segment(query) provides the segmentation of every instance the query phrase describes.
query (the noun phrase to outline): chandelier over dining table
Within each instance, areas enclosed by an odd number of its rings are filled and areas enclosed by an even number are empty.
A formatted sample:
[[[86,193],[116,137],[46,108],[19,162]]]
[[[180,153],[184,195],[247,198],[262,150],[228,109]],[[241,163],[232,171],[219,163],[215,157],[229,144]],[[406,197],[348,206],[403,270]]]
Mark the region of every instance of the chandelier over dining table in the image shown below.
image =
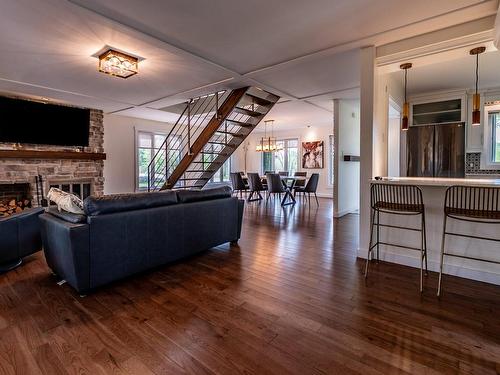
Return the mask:
[[[273,128],[274,120],[264,120],[265,128],[265,132],[263,137],[261,137],[260,142],[257,144],[256,149],[257,152],[274,152],[278,151],[283,150],[283,145],[280,143],[278,143],[276,137],[273,136]],[[271,130],[268,135],[267,128],[269,124]]]

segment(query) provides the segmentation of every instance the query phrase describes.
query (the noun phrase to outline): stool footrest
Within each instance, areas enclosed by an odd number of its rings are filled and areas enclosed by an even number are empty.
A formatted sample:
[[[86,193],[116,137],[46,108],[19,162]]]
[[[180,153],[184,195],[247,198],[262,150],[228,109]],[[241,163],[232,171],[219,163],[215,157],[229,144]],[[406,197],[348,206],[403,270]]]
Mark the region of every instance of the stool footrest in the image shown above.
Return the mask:
[[[490,260],[479,258],[462,255],[455,254],[447,252],[443,252],[443,255],[455,257],[465,259],[483,262],[498,264],[500,264],[500,261]]]
[[[382,245],[391,246],[408,249],[418,251],[422,251],[422,249],[420,248],[407,246],[405,245],[391,243],[383,242],[379,241],[381,242],[377,242],[369,249],[371,250],[378,245]]]
[[[398,229],[405,230],[415,231],[420,232],[423,230],[421,229],[415,228],[411,228],[399,226],[386,224],[377,224],[381,227],[386,227]]]
[[[445,235],[449,235],[462,237],[475,239],[482,240],[491,241],[500,242],[500,239],[492,238],[488,238],[471,235],[462,234],[458,233],[450,232],[444,232]]]

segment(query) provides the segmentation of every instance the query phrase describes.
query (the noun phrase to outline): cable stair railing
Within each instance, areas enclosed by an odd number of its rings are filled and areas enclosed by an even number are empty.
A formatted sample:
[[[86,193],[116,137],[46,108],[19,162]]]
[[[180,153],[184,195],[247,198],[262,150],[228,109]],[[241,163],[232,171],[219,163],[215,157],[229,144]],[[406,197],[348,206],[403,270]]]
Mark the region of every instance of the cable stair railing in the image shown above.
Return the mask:
[[[214,175],[269,111],[279,98],[274,95],[253,87],[247,87],[230,91],[221,91],[189,100],[180,116],[162,144],[155,153],[148,167],[148,191],[167,189],[185,189],[190,188],[201,189],[212,179]]]

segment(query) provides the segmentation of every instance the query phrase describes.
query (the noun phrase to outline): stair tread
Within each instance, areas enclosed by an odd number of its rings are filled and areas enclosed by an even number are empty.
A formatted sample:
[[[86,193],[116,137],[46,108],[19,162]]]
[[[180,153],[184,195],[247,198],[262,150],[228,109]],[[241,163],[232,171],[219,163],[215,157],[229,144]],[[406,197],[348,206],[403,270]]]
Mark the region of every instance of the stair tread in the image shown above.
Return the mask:
[[[230,119],[226,119],[226,121],[237,124],[238,126],[245,127],[253,127],[256,125],[246,122],[244,122]]]
[[[202,164],[200,163],[207,164],[211,164],[215,163],[218,164],[222,164],[222,162],[216,161],[193,161],[190,163]]]
[[[267,100],[273,104],[277,103],[280,97],[267,91],[265,91],[256,87],[249,87],[246,93],[248,95],[260,98],[266,100]]]
[[[216,133],[221,133],[230,135],[234,137],[244,137],[244,135],[239,133],[235,133],[223,131],[217,130]]]
[[[234,145],[229,144],[227,143],[212,141],[208,141],[207,143],[211,144],[222,145],[228,147],[233,147],[234,149]]]
[[[191,181],[195,180],[193,181],[200,180],[208,180],[211,178],[203,177],[200,177],[196,178],[179,178],[178,181]]]
[[[257,104],[259,105],[266,106],[274,104],[275,103],[269,100],[255,95],[251,93],[247,92],[246,95],[251,97],[252,101]]]
[[[264,114],[259,112],[250,110],[245,108],[238,107],[234,107],[233,112],[235,112],[253,117],[257,117],[265,115]]]

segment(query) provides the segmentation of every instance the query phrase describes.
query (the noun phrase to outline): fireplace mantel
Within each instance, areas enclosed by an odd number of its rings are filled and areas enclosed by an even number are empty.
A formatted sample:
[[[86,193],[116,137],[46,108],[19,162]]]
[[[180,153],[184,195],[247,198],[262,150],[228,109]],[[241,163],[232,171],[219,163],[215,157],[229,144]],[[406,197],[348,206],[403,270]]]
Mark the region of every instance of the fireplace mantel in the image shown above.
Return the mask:
[[[59,159],[82,160],[106,160],[106,153],[77,152],[79,151],[55,151],[33,150],[0,150],[0,159],[4,158],[17,159]]]

